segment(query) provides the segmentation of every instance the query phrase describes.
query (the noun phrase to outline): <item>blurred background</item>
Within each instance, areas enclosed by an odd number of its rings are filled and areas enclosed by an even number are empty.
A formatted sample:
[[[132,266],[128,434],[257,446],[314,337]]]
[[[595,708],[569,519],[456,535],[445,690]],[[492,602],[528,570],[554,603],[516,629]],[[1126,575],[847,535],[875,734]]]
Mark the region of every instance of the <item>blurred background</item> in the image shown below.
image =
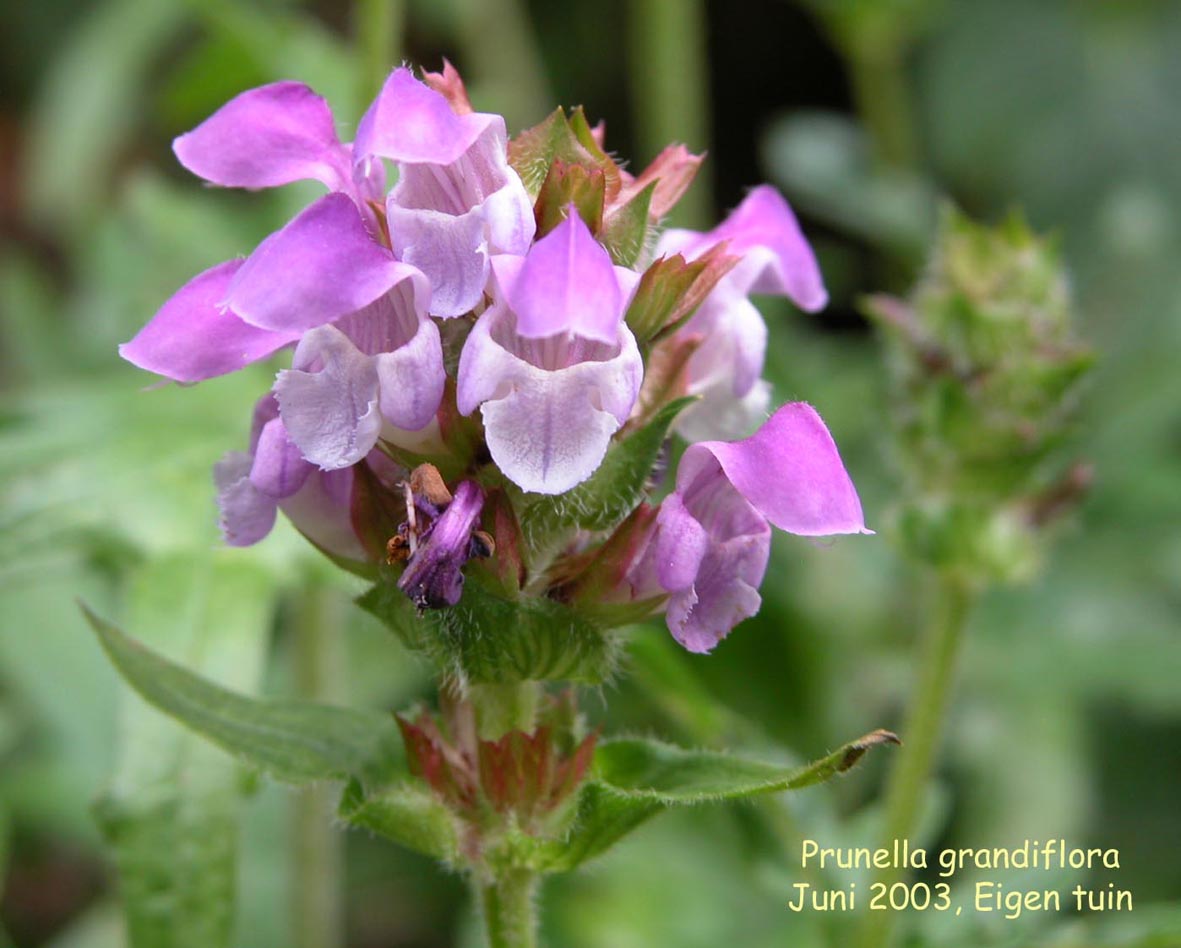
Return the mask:
[[[863,293],[906,292],[922,269],[941,198],[986,221],[1020,207],[1036,229],[1057,234],[1073,279],[1081,332],[1100,354],[1071,450],[1094,463],[1097,481],[1033,583],[990,592],[972,618],[922,838],[930,846],[1015,846],[1028,837],[1120,849],[1121,870],[1090,878],[1133,891],[1135,911],[1121,915],[908,916],[907,945],[1181,946],[1181,927],[1181,143],[1181,3],[1160,0],[358,0],[354,5],[251,0],[44,0],[0,6],[0,909],[0,947],[110,948],[124,944],[114,862],[146,857],[158,872],[139,895],[184,911],[196,886],[237,887],[234,945],[306,945],[299,905],[340,920],[348,948],[437,948],[479,944],[461,880],[373,838],[309,830],[325,801],[244,777],[224,758],[130,699],[80,618],[77,596],[174,657],[237,688],[397,709],[430,694],[429,670],[348,601],[360,582],[328,571],[285,525],[250,552],[219,549],[209,469],[223,451],[245,447],[251,405],[275,369],[266,365],[198,387],[151,389],[115,352],[194,272],[250,249],[317,193],[297,186],[259,195],[206,190],[175,163],[169,143],[242,89],[281,78],[302,79],[330,99],[345,139],[390,66],[402,59],[435,70],[445,55],[461,70],[477,109],[505,113],[511,134],[538,121],[559,102],[606,121],[608,146],[638,169],[671,139],[710,155],[675,224],[708,227],[754,184],[770,180],[790,198],[818,252],[834,302],[814,318],[767,301],[776,401],[806,397],[825,417],[860,490],[870,525],[886,525],[900,486],[887,450],[881,346],[857,307]],[[658,623],[635,631],[620,680],[583,702],[606,730],[652,733],[684,743],[813,757],[875,726],[897,726],[912,674],[921,576],[883,536],[820,546],[778,535],[761,610],[707,658],[681,652]],[[675,812],[656,820],[578,877],[549,883],[544,928],[554,947],[844,945],[848,920],[786,911],[804,835],[835,845],[871,845],[888,752],[837,783],[757,805]],[[340,632],[313,654],[300,645],[310,615]],[[178,924],[154,945],[203,945],[199,928]],[[335,889],[299,870],[336,861],[342,883]]]

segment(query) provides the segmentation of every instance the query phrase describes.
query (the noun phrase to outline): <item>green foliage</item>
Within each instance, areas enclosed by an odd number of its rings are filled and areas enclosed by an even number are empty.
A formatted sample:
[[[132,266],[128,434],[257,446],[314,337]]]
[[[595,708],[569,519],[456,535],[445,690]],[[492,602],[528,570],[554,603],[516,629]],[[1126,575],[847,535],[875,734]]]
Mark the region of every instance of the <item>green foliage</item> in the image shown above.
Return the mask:
[[[650,204],[658,182],[653,181],[610,215],[606,221],[599,237],[611,256],[617,266],[633,267],[637,265],[647,244],[650,220],[649,213]]]
[[[1015,215],[996,228],[976,224],[949,207],[943,215],[932,261],[907,303],[887,298],[873,299],[866,310],[882,327],[889,361],[896,452],[909,481],[900,536],[911,554],[977,581],[1025,577],[1037,560],[1039,529],[1078,499],[1089,479],[1084,466],[1065,473],[1058,455],[1078,409],[1078,384],[1094,361],[1092,353],[1075,339],[1067,282],[1058,251],[1050,242],[1037,239],[1025,222]]]
[[[460,830],[455,817],[440,800],[422,785],[403,784],[368,793],[358,781],[351,781],[347,786],[339,808],[339,817],[352,826],[373,832],[391,841],[449,865],[457,863],[460,852]]]
[[[619,170],[615,163],[595,141],[582,108],[575,109],[568,118],[563,109],[558,108],[539,124],[514,136],[509,148],[509,162],[520,177],[530,195],[536,199],[555,161],[559,161],[568,166],[581,166],[587,174],[596,171],[602,176],[605,198],[608,202],[618,193],[620,185]]]
[[[887,732],[873,732],[806,766],[793,768],[710,751],[690,751],[652,740],[620,739],[605,742],[597,748],[591,779],[579,793],[572,830],[562,841],[542,847],[536,857],[536,866],[547,871],[567,871],[602,853],[655,814],[667,808],[735,800],[767,793],[801,789],[824,781],[853,767],[869,748],[885,743],[897,743],[897,738]]]
[[[229,945],[234,927],[240,804],[245,785],[237,762],[128,693],[120,727],[120,761],[109,789],[95,810],[114,851],[131,945],[155,948]],[[160,650],[195,665],[212,677],[250,692],[257,686],[269,630],[275,587],[265,572],[231,563],[225,555],[202,554],[155,560],[139,572],[130,595],[130,623]]]
[[[84,606],[85,613],[112,662],[130,685],[147,701],[248,764],[281,781],[298,784],[321,780],[354,778],[381,786],[402,772],[403,760],[400,737],[392,717],[377,713],[291,700],[250,698],[218,686],[146,649]]]

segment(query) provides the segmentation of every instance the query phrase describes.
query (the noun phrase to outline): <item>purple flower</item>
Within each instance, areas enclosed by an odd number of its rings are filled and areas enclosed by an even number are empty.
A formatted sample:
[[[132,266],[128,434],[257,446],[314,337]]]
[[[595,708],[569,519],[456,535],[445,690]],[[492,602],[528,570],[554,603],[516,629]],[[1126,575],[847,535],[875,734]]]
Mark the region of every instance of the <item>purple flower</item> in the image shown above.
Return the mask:
[[[179,290],[133,340],[120,347],[121,354],[136,365],[180,382],[195,382],[239,369],[299,339],[304,330],[332,322],[373,302],[413,272],[380,243],[378,223],[369,204],[381,198],[383,181],[372,176],[354,176],[350,148],[338,141],[328,104],[304,85],[282,81],[245,92],[229,102],[198,127],[174,141],[174,152],[185,167],[214,184],[250,188],[270,187],[309,178],[323,182],[332,191],[262,243],[247,260],[225,262],[199,275]]]
[[[828,430],[816,412],[806,403],[790,403],[780,408],[752,437],[736,442],[701,442],[688,447],[678,467],[675,491],[663,501],[646,543],[640,549],[626,577],[637,600],[664,593],[668,594],[666,620],[672,634],[688,651],[709,652],[738,622],[756,613],[762,601],[758,589],[766,570],[770,547],[770,524],[797,535],[812,536],[871,532],[865,528],[860,502]]]
[[[430,292],[424,276],[415,270],[412,277],[366,307],[331,324],[305,332],[296,349],[291,370],[279,372],[275,387],[283,422],[290,437],[307,460],[328,471],[356,464],[376,446],[379,436],[398,443],[406,440],[399,431],[420,431],[432,421],[443,397],[445,377],[439,331],[425,311]]]
[[[298,530],[325,551],[342,558],[363,561],[367,556],[353,529],[350,515],[353,483],[352,469],[322,472],[306,461],[287,434],[274,394],[268,393],[255,406],[249,452],[228,452],[214,468],[222,533],[228,545],[247,546],[261,541],[273,527],[278,509],[282,509]],[[386,463],[384,455],[374,452],[377,463]]]
[[[741,256],[739,263],[720,281],[687,324],[679,332],[680,337],[697,336],[703,340],[687,366],[687,393],[701,396],[701,400],[684,412],[678,422],[678,431],[689,440],[744,435],[766,411],[770,395],[769,386],[761,379],[766,349],[767,329],[762,317],[747,297],[752,293],[786,296],[805,311],[820,311],[827,303],[827,294],[814,256],[787,202],[773,187],[757,186],[721,225],[706,234],[684,230],[667,230],[656,247],[657,256],[679,253],[693,260],[721,242],[727,242],[727,253]]]
[[[488,555],[487,543],[477,531],[484,500],[483,494],[476,482],[465,480],[459,484],[453,496],[438,515],[415,540],[415,547],[397,584],[419,609],[451,607],[460,601],[464,580],[463,567],[471,557]]]
[[[527,256],[501,256],[493,259],[496,289],[492,304],[479,318],[465,344],[459,363],[457,391],[458,410],[466,415],[481,407],[489,451],[500,470],[522,489],[547,494],[560,494],[589,477],[601,463],[612,435],[628,419],[639,390],[644,368],[634,337],[622,319],[626,301],[638,278],[633,272],[613,266],[605,249],[596,241],[575,211],[567,219],[531,248]]]
[[[491,252],[525,253],[534,233],[532,207],[518,177],[508,166],[504,122],[500,116],[477,113],[456,114],[443,97],[402,69],[395,70],[359,126],[355,145],[340,143],[328,103],[300,83],[280,82],[242,93],[173,144],[181,163],[213,184],[260,189],[309,178],[323,182],[331,191],[266,240],[244,261],[229,261],[204,272],[177,292],[120,353],[138,366],[181,382],[195,382],[242,368],[298,341],[294,370],[284,374],[277,389],[287,430],[306,458],[326,469],[345,467],[366,455],[383,429],[419,430],[431,422],[440,403],[445,379],[439,335],[428,315],[455,316],[472,309],[484,293]],[[397,162],[400,180],[385,202],[383,156]]]
[[[374,156],[393,160],[400,175],[385,204],[392,249],[398,259],[416,266],[428,276],[433,288],[433,313],[447,318],[469,312],[480,300],[488,279],[490,253],[524,254],[533,239],[535,226],[532,204],[520,180],[507,163],[507,136],[503,116],[481,113],[456,114],[444,96],[415,79],[408,68],[395,69],[358,126],[353,158],[363,167],[369,166]]]

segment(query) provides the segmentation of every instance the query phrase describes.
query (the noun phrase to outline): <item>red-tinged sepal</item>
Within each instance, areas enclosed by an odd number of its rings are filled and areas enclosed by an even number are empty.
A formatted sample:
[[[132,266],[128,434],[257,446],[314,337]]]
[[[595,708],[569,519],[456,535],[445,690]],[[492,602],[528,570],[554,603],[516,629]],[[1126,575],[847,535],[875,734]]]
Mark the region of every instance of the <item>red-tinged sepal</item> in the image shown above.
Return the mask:
[[[624,172],[622,186],[614,206],[626,204],[651,185],[656,185],[647,209],[651,221],[655,223],[668,214],[679,201],[694,180],[705,155],[692,154],[683,144],[674,144],[666,147],[639,175],[634,177]]]
[[[728,254],[725,243],[720,243],[690,262],[679,253],[656,260],[643,274],[626,314],[626,322],[641,345],[658,341],[684,325],[717,284],[739,262],[740,257]]]
[[[459,73],[448,60],[444,58],[442,72],[433,72],[423,71],[422,76],[423,82],[430,88],[444,96],[454,113],[460,115],[472,113],[474,109],[468,96],[465,85]]]

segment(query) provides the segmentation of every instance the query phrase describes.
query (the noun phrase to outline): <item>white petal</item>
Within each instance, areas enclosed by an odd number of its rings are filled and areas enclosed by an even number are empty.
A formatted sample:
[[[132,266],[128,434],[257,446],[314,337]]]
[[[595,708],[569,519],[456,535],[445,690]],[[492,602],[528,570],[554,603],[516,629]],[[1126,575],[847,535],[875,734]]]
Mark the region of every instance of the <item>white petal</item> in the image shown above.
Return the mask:
[[[333,326],[323,326],[305,334],[296,351],[293,370],[280,372],[275,387],[282,419],[291,439],[300,449],[307,460],[326,470],[348,467],[365,457],[376,443],[382,422],[378,408],[379,392],[378,372],[373,358],[359,351],[345,335]]]

